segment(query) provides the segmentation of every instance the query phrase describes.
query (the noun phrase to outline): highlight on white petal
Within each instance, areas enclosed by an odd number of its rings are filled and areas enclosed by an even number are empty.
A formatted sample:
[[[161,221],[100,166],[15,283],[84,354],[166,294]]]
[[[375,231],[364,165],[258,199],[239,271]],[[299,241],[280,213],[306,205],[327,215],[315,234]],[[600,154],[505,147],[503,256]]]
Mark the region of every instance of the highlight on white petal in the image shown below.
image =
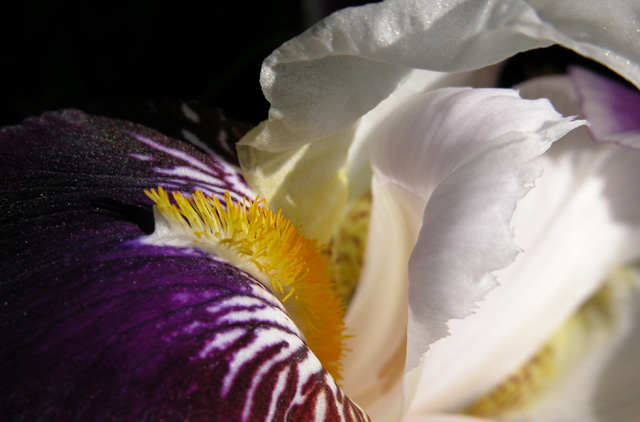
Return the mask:
[[[541,32],[540,36],[548,36],[556,43],[573,50],[584,56],[601,63],[640,87],[640,52],[638,48],[640,5],[636,1],[618,0],[603,2],[596,0],[574,0],[558,2],[552,2],[544,0],[526,0],[531,6],[542,21],[548,25],[548,33]]]
[[[544,175],[535,181],[535,188],[518,202],[512,221],[516,244],[523,249],[515,262],[497,274],[500,287],[489,293],[472,316],[450,322],[451,336],[436,342],[424,356],[421,381],[417,388],[420,395],[413,407],[416,412],[434,409],[460,409],[497,386],[536,353],[538,349],[571,314],[596,291],[604,280],[615,268],[640,256],[640,245],[637,241],[640,231],[640,200],[635,186],[640,175],[640,154],[612,145],[594,144],[585,128],[578,128],[553,145],[550,150],[535,161],[544,168]],[[531,96],[538,90],[545,92],[544,81],[534,81],[532,86],[523,85],[521,90]],[[563,103],[576,95],[559,93],[564,108],[576,109]],[[453,368],[441,366],[453,359],[458,363]],[[557,87],[561,79],[551,78],[551,87]],[[568,79],[564,78],[566,87],[571,90]]]
[[[342,10],[328,17],[297,37],[284,44],[264,61],[260,82],[271,107],[268,121],[241,141],[240,159],[245,173],[250,181],[266,177],[262,168],[274,168],[274,163],[287,161],[294,150],[296,158],[305,145],[336,137],[350,137],[359,119],[395,91],[414,69],[444,72],[457,72],[478,69],[497,63],[519,52],[558,43],[605,64],[640,86],[640,52],[637,48],[638,3],[624,0],[609,2],[591,1],[459,0],[445,2],[421,0],[389,0],[384,2]],[[321,213],[298,213],[292,218],[295,223],[308,226],[316,236],[315,228],[336,220],[348,192],[343,171],[352,165],[343,162],[347,148],[332,150],[335,158],[330,160],[333,179],[323,172],[304,173],[310,165],[320,162],[307,152],[305,162],[290,161],[289,172],[267,175],[270,192],[258,187],[258,193],[286,213],[299,207],[309,210],[318,203],[311,191],[326,199],[326,192],[334,191],[341,200],[325,201],[329,206]],[[304,187],[290,191],[285,184],[292,181],[297,184],[305,173]],[[357,191],[363,180],[352,178]]]
[[[603,3],[598,1],[560,2],[509,0],[461,0],[446,2],[434,2],[422,0],[393,0],[343,10],[328,17],[299,36],[284,44],[264,61],[261,80],[267,99],[272,103],[271,118],[265,133],[257,136],[253,143],[257,146],[268,142],[270,148],[290,148],[327,136],[348,125],[389,95],[413,68],[445,72],[456,72],[481,68],[501,61],[519,52],[558,43],[603,63],[640,85],[640,58],[636,37],[638,5],[624,0]],[[286,135],[295,134],[295,145],[288,139],[276,135],[282,131]],[[273,130],[273,139],[268,139],[269,130]]]

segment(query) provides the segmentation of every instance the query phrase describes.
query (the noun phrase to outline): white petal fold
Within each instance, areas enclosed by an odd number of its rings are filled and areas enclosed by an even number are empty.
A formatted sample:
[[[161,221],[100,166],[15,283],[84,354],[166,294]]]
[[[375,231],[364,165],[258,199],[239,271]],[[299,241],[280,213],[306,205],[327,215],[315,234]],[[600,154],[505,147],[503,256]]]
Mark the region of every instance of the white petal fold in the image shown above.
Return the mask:
[[[640,6],[624,0],[606,2],[577,0],[558,2],[539,0],[458,0],[443,2],[416,0],[393,0],[343,10],[328,17],[301,35],[284,44],[265,60],[260,81],[272,106],[270,114],[273,136],[266,140],[267,134],[258,136],[254,141],[257,146],[268,141],[269,150],[288,149],[331,134],[354,121],[389,95],[412,68],[446,72],[456,72],[481,68],[501,61],[521,51],[558,43],[599,61],[640,85],[640,52],[637,47],[637,31],[640,20]],[[295,133],[295,145],[287,137]],[[285,129],[285,138],[276,135]]]
[[[402,387],[401,382],[405,360],[407,315],[408,309],[407,284],[408,258],[417,236],[421,215],[415,211],[420,208],[421,199],[388,183],[374,180],[372,191],[374,198],[371,214],[368,244],[365,259],[366,264],[363,268],[355,297],[349,307],[345,320],[350,335],[346,346],[351,351],[343,361],[343,390],[368,413],[372,420],[395,421],[399,415],[402,398]]]
[[[451,335],[435,343],[425,355],[421,366],[420,395],[416,400],[413,411],[418,413],[444,409],[460,409],[495,387],[535,354],[539,348],[574,311],[599,288],[609,274],[618,267],[640,257],[640,199],[637,194],[637,181],[640,177],[640,154],[611,144],[597,144],[592,141],[586,128],[579,128],[552,146],[550,150],[536,160],[544,169],[544,174],[535,183],[535,188],[518,203],[512,221],[516,244],[524,250],[509,267],[497,273],[500,287],[490,292],[474,314],[464,319],[450,322]],[[522,93],[531,98],[555,92],[551,99],[563,112],[577,111],[577,97],[568,78],[555,77],[532,82],[521,87]]]
[[[590,323],[582,341],[574,339],[584,356],[577,357],[538,404],[526,414],[529,419],[550,421],[579,420],[588,422],[607,421],[636,421],[640,410],[637,399],[640,392],[640,371],[636,352],[640,346],[640,280],[637,265],[640,255],[640,200],[637,185],[640,175],[640,153],[629,140],[636,136],[628,110],[633,107],[632,91],[620,92],[623,88],[610,81],[585,70],[573,69],[570,77],[560,76],[533,80],[521,86],[521,94],[528,98],[547,97],[562,113],[574,113],[582,107],[591,124],[589,131],[579,128],[553,147],[539,160],[545,168],[545,174],[537,183],[536,189],[524,199],[515,216],[516,240],[525,250],[521,261],[501,275],[513,277],[527,276],[526,266],[530,266],[529,277],[548,280],[548,296],[557,296],[556,303],[542,296],[536,303],[546,301],[550,307],[542,323],[531,320],[527,338],[536,337],[541,327],[566,317],[574,303],[579,304],[580,296],[587,297],[622,266],[631,263],[631,281],[618,281],[613,290],[610,321]],[[545,262],[547,276],[535,266],[542,258]],[[543,248],[548,250],[546,257],[534,258]],[[527,308],[536,311],[537,305],[529,303]],[[589,134],[597,137],[595,144]],[[545,337],[546,329],[538,337]]]
[[[541,170],[533,161],[549,147],[551,143],[582,123],[563,118],[544,100],[522,101],[515,91],[492,89],[462,89],[448,88],[425,94],[406,104],[378,129],[372,152],[372,166],[377,177],[412,193],[422,199],[421,208],[413,211],[423,216],[418,227],[419,235],[409,263],[409,312],[407,370],[414,368],[429,345],[447,333],[446,323],[451,319],[466,317],[474,307],[496,284],[490,272],[507,267],[518,251],[512,240],[513,234],[509,224],[517,201],[530,189]]]
[[[269,166],[294,150],[308,156],[304,163],[317,162],[310,151],[301,151],[306,144],[330,137],[349,127],[398,88],[414,68],[445,72],[458,72],[482,68],[499,62],[519,52],[558,43],[603,63],[640,86],[640,50],[637,45],[640,5],[636,2],[617,0],[608,2],[571,0],[556,2],[541,0],[456,0],[447,2],[419,0],[390,0],[340,11],[320,22],[301,35],[284,44],[264,61],[260,81],[271,108],[267,123],[241,141],[240,153],[242,166],[251,184],[266,176],[271,178],[267,184],[278,187],[270,192],[260,192],[276,208],[281,207],[297,223],[308,227],[310,236],[324,237],[322,218],[326,224],[338,218],[341,210],[339,201],[324,208],[324,215],[300,213],[291,204],[317,203],[313,195],[296,192],[286,195],[276,190],[288,191],[283,174],[254,174],[257,168]],[[308,175],[306,165],[290,165],[287,181],[305,178],[308,193],[334,191],[343,198],[347,194],[347,179],[328,179],[324,174]],[[335,172],[344,171],[346,164],[344,160]],[[309,210],[314,205],[301,205]]]
[[[389,355],[403,339],[405,325],[395,320],[407,298],[406,276],[409,280],[408,312],[402,316],[408,327],[406,370],[414,368],[429,345],[446,334],[448,320],[468,316],[474,307],[496,284],[491,272],[506,267],[518,253],[509,224],[517,200],[525,194],[540,173],[540,167],[532,162],[558,138],[582,123],[560,116],[546,100],[524,101],[512,90],[457,88],[445,88],[416,96],[390,115],[372,133],[371,161],[374,172],[374,191],[371,228],[365,267],[354,303],[349,310],[347,324],[357,335],[350,346],[360,361],[354,364],[360,368],[355,379],[361,384],[360,391],[371,386],[365,379],[379,377],[390,361]],[[345,386],[345,390],[375,418],[375,414],[357,392]],[[395,368],[395,383],[402,374],[403,364]],[[349,372],[352,364],[347,361],[344,366]],[[359,305],[359,299],[369,306]],[[352,373],[345,373],[348,380]]]

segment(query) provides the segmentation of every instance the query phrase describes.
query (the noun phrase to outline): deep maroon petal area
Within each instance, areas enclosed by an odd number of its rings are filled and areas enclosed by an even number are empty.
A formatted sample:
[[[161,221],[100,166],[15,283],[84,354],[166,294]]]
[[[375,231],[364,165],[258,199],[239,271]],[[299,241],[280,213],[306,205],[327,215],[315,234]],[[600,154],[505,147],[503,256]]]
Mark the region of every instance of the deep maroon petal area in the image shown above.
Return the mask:
[[[151,203],[142,190],[158,186],[190,192],[197,188],[211,194],[230,190],[234,196],[251,195],[237,169],[211,148],[196,147],[138,125],[70,110],[42,115],[0,132],[3,155],[0,170],[2,213],[0,224],[0,416],[6,421],[198,421],[311,420],[321,404],[325,420],[364,420],[359,410],[343,395],[304,344],[297,329],[278,302],[260,283],[233,267],[199,250],[150,245],[140,240],[154,230]]]

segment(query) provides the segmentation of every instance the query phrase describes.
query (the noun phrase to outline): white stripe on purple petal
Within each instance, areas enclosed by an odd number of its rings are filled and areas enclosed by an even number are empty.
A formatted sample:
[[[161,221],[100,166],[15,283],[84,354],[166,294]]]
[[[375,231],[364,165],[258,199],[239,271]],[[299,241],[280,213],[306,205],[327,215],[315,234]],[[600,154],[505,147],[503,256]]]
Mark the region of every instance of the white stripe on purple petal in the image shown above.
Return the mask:
[[[181,133],[184,139],[188,140],[193,145],[201,149],[210,155],[217,156],[215,157],[219,159],[216,153],[206,144],[199,139],[197,135],[190,131],[186,129],[181,129]]]
[[[221,157],[213,152],[212,161],[214,168],[208,165],[187,153],[176,149],[165,146],[153,140],[135,133],[130,133],[134,138],[148,146],[185,162],[190,166],[174,166],[170,168],[165,168],[153,167],[155,172],[171,177],[174,181],[188,179],[190,184],[196,181],[196,188],[209,195],[214,194],[221,197],[228,188],[235,200],[241,200],[243,195],[253,200],[254,195],[250,190],[244,181],[238,168],[222,161]]]
[[[215,334],[198,353],[198,358],[208,361],[226,362],[227,369],[222,381],[220,398],[239,405],[234,411],[240,410],[238,421],[277,420],[326,421],[368,420],[361,410],[340,392],[337,386],[299,336],[297,328],[286,316],[281,306],[275,306],[273,299],[262,285],[253,284],[252,292],[257,293],[259,297],[249,295],[220,297],[206,308],[216,322]]]

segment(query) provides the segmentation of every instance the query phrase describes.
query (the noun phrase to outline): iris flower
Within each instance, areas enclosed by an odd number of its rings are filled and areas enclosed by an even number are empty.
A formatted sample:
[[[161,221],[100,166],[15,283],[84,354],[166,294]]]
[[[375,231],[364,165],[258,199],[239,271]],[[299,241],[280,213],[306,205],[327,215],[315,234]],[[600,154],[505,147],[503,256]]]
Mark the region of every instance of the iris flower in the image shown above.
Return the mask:
[[[626,3],[490,1],[417,2],[390,1],[336,13],[280,48],[264,62],[261,82],[272,107],[269,119],[245,136],[239,144],[240,171],[232,147],[242,131],[225,116],[180,103],[160,116],[158,130],[71,110],[46,114],[2,131],[4,206],[2,249],[1,413],[15,420],[230,420],[367,420],[365,412],[375,421],[453,421],[473,418],[453,415],[462,412],[482,417],[599,420],[632,420],[637,414],[638,365],[634,353],[638,340],[636,260],[640,205],[637,193],[638,93],[577,69],[568,77],[530,81],[517,91],[453,86],[491,86],[496,64],[517,52],[558,43],[610,67],[637,86],[640,81],[637,7]],[[351,208],[368,203],[371,196],[368,233],[354,233],[364,263],[346,312],[336,300],[319,245],[339,250],[340,237],[360,214]],[[581,117],[592,123],[588,132]]]

